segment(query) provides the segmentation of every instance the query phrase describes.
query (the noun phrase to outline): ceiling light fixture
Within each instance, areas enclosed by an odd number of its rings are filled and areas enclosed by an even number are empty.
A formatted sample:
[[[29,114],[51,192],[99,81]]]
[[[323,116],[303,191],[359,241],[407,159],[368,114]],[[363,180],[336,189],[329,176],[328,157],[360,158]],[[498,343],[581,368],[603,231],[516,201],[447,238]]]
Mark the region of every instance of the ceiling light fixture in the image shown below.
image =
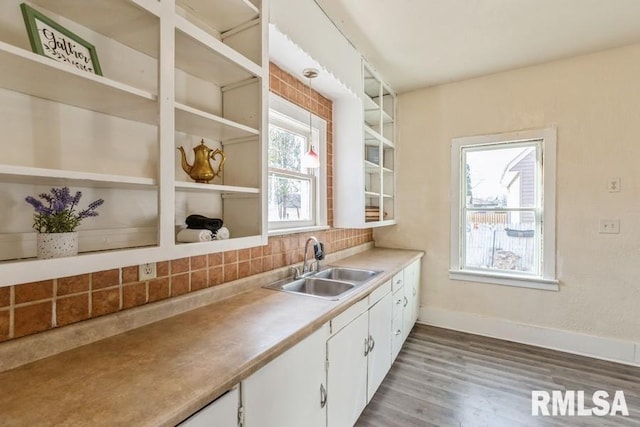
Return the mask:
[[[310,109],[309,111],[309,141],[308,139],[309,148],[308,152],[305,153],[302,158],[301,164],[303,168],[320,168],[320,162],[318,154],[314,150],[313,144],[312,119],[312,114]],[[303,74],[309,81],[309,87],[311,90],[311,83],[312,79],[317,77],[320,72],[316,69],[312,68],[308,68],[303,70]]]

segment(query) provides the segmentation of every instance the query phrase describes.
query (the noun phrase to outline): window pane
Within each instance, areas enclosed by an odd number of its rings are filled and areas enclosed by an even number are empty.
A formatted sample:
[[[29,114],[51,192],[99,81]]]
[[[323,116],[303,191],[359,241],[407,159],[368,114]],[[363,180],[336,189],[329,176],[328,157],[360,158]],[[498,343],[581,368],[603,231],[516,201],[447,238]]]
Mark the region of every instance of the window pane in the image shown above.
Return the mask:
[[[526,210],[517,212],[483,211],[473,211],[467,212],[465,220],[465,247],[463,264],[465,268],[493,270],[506,270],[523,273],[539,274],[537,267],[539,260],[539,245],[540,237],[534,222],[529,220],[535,218],[535,211]]]
[[[298,172],[302,172],[301,163],[301,159],[302,155],[305,151],[306,143],[306,137],[270,124],[269,131],[269,167]]]
[[[294,178],[270,173],[269,178],[268,222],[287,221],[309,221],[313,219],[311,211],[312,189],[311,179]]]
[[[464,153],[465,187],[464,191],[467,208],[487,207],[530,208],[537,206],[537,194],[536,189],[538,181],[537,172],[537,143],[500,148],[496,146],[481,148],[466,149]]]

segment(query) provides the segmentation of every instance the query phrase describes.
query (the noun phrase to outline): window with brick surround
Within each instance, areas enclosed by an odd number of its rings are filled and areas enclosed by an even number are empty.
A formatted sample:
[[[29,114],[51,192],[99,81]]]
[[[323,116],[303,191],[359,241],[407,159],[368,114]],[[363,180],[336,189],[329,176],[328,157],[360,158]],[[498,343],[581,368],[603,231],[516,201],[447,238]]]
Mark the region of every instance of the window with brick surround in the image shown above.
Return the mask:
[[[274,94],[270,94],[268,164],[268,216],[269,230],[273,232],[294,231],[316,227],[322,227],[327,225],[326,204],[326,121],[311,113],[311,133],[309,128],[310,112]],[[320,160],[320,166],[317,170],[302,167],[302,157],[308,150],[311,143]]]

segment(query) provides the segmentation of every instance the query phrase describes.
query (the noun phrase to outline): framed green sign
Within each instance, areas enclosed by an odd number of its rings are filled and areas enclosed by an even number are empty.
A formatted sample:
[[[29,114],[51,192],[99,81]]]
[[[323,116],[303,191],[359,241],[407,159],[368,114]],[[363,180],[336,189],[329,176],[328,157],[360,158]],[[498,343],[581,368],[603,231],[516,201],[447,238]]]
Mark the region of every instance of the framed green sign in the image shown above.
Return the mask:
[[[25,22],[31,46],[34,52],[61,62],[72,65],[81,70],[99,75],[102,74],[96,51],[93,45],[24,3],[20,5]]]

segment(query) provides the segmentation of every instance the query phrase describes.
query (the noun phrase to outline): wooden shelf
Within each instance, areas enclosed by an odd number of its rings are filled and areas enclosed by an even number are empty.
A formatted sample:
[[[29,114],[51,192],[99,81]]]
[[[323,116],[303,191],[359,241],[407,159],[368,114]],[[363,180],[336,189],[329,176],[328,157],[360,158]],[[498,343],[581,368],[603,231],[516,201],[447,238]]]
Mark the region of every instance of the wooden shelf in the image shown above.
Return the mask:
[[[371,98],[368,94],[364,93],[363,98],[363,104],[364,110],[377,110],[379,109],[379,105],[375,102],[373,98]]]
[[[369,220],[365,221],[367,227],[381,227],[386,226],[393,225],[397,224],[395,219],[390,219],[388,220]]]
[[[372,126],[379,126],[380,120],[380,111],[377,107],[376,109],[368,110],[364,110],[364,120],[366,124],[367,125],[371,127]]]
[[[121,83],[93,74],[78,70],[74,67],[2,42],[0,44],[0,87],[33,96],[114,116],[155,125],[158,120],[158,108],[155,95]]]
[[[219,141],[224,141],[230,139],[251,137],[259,135],[259,131],[249,127],[215,115],[182,104],[175,102],[175,119],[176,131],[183,132],[194,135]]]
[[[393,117],[383,110],[381,110],[382,115],[382,119],[383,125],[392,124],[394,121]]]
[[[98,269],[108,269],[122,267],[123,259],[127,259],[128,265],[133,265],[164,260],[164,254],[156,245],[144,247],[125,249],[118,249],[89,252],[83,252],[76,256],[72,257],[47,259],[25,258],[20,260],[4,261],[0,263],[3,273],[0,277],[0,286],[16,283],[14,278],[18,277],[25,282],[43,280],[43,278],[67,277],[71,272],[78,274],[94,272]]]
[[[379,104],[377,103],[371,98],[365,94],[364,97],[364,117],[365,122],[371,126],[378,125],[381,114],[382,116],[382,124],[390,124],[394,122],[393,117],[385,110],[380,108]]]
[[[233,1],[225,0],[177,0],[176,5],[180,7],[190,16],[192,16],[220,33],[222,33],[259,17],[260,12],[257,7],[247,0],[237,0]]]
[[[0,165],[0,181],[8,183],[38,185],[57,186],[61,185],[98,188],[119,188],[123,189],[146,188],[156,188],[157,183],[155,179],[115,175],[102,174],[62,170],[6,165]]]
[[[374,100],[379,97],[380,93],[379,91],[380,85],[380,81],[373,77],[366,76],[364,80],[364,94],[368,97]]]
[[[159,48],[158,36],[159,28],[160,2],[152,0],[93,0],[89,1],[67,0],[33,0],[33,3],[103,35],[157,59]]]
[[[213,83],[221,87],[245,81],[253,77],[262,77],[262,68],[208,33],[191,23],[183,17],[176,16],[176,46],[175,59],[176,67],[194,76]]]
[[[176,242],[174,249],[177,256],[194,256],[212,253],[213,252],[219,252],[264,245],[266,243],[260,235],[253,236],[245,236],[223,240],[216,240],[205,242],[184,243]]]
[[[374,163],[367,160],[364,160],[365,170],[366,173],[380,173],[381,170],[380,165]]]
[[[259,188],[253,187],[245,187],[224,185],[187,182],[175,182],[175,190],[201,192],[212,192],[229,193],[233,194],[237,193],[244,194],[259,194],[260,192]]]
[[[366,124],[364,124],[365,135],[364,136],[364,144],[371,146],[379,146],[381,141],[383,145],[383,148],[388,149],[396,148],[393,142],[386,138]]]
[[[372,129],[366,125],[364,127],[365,132],[364,133],[364,145],[368,146],[372,146],[379,147],[380,143],[380,135]]]

